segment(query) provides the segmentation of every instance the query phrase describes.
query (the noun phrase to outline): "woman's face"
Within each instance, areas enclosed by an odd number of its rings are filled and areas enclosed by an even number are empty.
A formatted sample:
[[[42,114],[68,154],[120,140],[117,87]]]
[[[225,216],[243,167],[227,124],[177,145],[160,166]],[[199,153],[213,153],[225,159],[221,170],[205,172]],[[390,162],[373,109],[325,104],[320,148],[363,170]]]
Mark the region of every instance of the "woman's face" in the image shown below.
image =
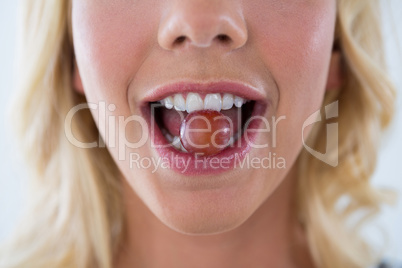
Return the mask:
[[[86,0],[73,2],[72,18],[75,54],[80,78],[75,80],[75,89],[85,94],[88,102],[96,104],[91,111],[107,147],[129,185],[144,203],[163,223],[180,232],[204,234],[220,232],[234,228],[247,220],[289,174],[302,147],[303,124],[309,116],[320,108],[326,87],[332,51],[336,14],[336,0],[173,0],[116,0],[110,1]],[[171,136],[178,136],[181,118],[187,115],[175,110],[198,108],[208,104],[210,108],[220,110],[240,125],[242,136],[232,145],[216,155],[207,157],[186,153],[167,145]],[[170,97],[176,107],[155,108],[160,100]],[[242,102],[238,96],[250,101],[239,108]],[[243,115],[243,122],[236,119],[238,114]],[[229,109],[233,101],[235,106]]]

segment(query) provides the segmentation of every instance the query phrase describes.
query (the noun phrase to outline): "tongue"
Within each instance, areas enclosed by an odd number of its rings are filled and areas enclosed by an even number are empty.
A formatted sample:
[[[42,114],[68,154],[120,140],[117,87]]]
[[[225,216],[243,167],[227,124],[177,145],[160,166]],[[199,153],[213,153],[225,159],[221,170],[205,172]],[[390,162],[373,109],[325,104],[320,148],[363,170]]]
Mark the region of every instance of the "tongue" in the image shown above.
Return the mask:
[[[173,109],[169,110],[170,109],[161,108],[163,109],[162,114],[162,121],[166,129],[174,136],[180,136],[180,128],[181,124],[184,119],[189,114],[186,112],[180,112]],[[222,110],[221,113],[229,118],[233,124],[233,135],[237,134],[239,126],[241,126],[241,109],[235,107],[229,110]]]

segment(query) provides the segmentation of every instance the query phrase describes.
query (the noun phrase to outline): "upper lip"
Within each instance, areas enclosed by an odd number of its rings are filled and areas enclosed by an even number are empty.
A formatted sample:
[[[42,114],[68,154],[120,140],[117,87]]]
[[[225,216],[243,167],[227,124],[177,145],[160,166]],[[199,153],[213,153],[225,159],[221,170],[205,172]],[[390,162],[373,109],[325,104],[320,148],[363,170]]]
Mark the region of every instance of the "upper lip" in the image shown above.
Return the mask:
[[[266,97],[263,90],[252,86],[246,83],[235,82],[231,81],[219,81],[215,82],[181,82],[171,83],[155,87],[150,90],[144,98],[143,101],[144,103],[155,102],[159,101],[167,97],[175,94],[186,93],[190,93],[190,92],[207,94],[212,93],[229,93],[241,97],[245,99],[257,101],[266,101]]]

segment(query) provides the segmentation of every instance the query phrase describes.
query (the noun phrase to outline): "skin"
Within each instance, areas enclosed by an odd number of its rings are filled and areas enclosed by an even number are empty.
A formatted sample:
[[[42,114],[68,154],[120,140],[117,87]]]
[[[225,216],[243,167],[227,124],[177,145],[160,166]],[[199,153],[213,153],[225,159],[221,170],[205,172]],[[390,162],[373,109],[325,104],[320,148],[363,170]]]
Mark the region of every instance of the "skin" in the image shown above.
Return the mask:
[[[96,103],[102,101],[117,106],[114,111],[106,110],[106,116],[92,110],[95,122],[102,122],[110,116],[141,116],[140,105],[151,88],[169,83],[181,81],[202,82],[228,80],[244,82],[255,87],[270,104],[264,116],[269,119],[273,116],[287,116],[278,124],[275,148],[251,149],[250,157],[263,158],[271,152],[286,159],[286,169],[245,168],[228,171],[217,176],[186,176],[171,170],[158,170],[130,168],[129,153],[137,153],[143,157],[159,157],[149,142],[139,148],[125,150],[126,160],[119,160],[119,150],[107,142],[108,148],[123,176],[124,202],[127,219],[127,235],[121,251],[115,260],[115,267],[312,267],[302,228],[295,217],[294,202],[297,174],[295,162],[302,148],[302,125],[309,115],[320,109],[325,91],[337,87],[340,82],[339,69],[339,55],[332,51],[336,16],[336,0],[255,0],[251,1],[229,0],[168,0],[126,1],[73,0],[72,16],[75,54],[77,63],[74,82],[75,90],[85,95],[89,102]],[[117,128],[130,142],[138,141],[143,135],[139,123],[132,123],[125,128]],[[257,143],[264,143],[273,138],[272,132],[258,134]],[[99,129],[102,136],[110,142],[109,127]],[[224,33],[228,38],[222,41],[216,37]],[[175,42],[181,36],[185,37],[184,42]],[[113,141],[119,143],[118,135]]]

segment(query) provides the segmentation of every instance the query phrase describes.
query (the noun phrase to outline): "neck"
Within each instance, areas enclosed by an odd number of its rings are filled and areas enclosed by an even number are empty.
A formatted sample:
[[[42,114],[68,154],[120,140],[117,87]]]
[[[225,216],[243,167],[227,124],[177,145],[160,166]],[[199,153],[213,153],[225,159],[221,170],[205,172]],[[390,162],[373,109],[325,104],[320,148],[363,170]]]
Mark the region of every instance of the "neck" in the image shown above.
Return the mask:
[[[124,182],[127,235],[117,258],[115,267],[123,268],[128,267],[290,267],[313,267],[306,245],[302,229],[295,218],[294,200],[296,187],[296,179],[295,174],[293,170],[275,191],[248,220],[236,229],[219,234],[200,236],[185,235],[172,230],[159,221],[133,192],[128,183]]]

